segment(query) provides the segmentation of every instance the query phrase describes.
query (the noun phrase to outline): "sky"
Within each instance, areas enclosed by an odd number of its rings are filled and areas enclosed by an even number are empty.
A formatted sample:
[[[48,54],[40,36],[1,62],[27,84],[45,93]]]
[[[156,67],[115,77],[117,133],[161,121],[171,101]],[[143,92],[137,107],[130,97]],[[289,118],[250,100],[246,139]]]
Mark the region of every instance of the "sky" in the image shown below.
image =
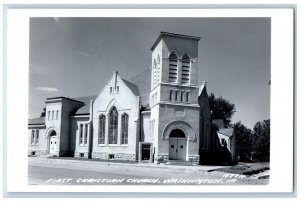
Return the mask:
[[[162,31],[201,37],[198,49],[198,60],[199,84],[206,80],[208,93],[214,93],[217,97],[221,96],[235,104],[236,112],[232,119],[232,123],[240,121],[248,127],[252,129],[255,123],[270,118],[270,87],[269,82],[271,74],[270,54],[271,50],[271,18],[30,18],[29,70],[29,118],[39,117],[45,104],[46,98],[60,96],[71,97],[78,97],[99,94],[104,86],[111,77],[114,70],[118,70],[119,74],[125,79],[129,79],[151,66],[151,47]]]

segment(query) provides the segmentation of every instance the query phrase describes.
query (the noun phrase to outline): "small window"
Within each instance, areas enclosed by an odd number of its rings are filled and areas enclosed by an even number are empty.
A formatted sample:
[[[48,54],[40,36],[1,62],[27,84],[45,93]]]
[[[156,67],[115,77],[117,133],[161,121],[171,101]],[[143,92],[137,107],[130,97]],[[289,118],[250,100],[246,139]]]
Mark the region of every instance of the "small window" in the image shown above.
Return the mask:
[[[85,124],[85,131],[84,135],[85,133],[84,140],[84,145],[87,145],[88,133],[88,124]]]
[[[34,137],[35,131],[33,129],[31,132],[31,144],[34,144]]]
[[[110,87],[110,93],[112,93],[112,87]]]
[[[189,102],[189,94],[191,93],[187,92],[186,95],[186,102]]]
[[[82,159],[84,157],[84,153],[80,153],[79,155]]]
[[[114,158],[114,154],[109,154],[109,160],[113,160]]]
[[[52,116],[51,118],[53,121],[54,117],[54,111],[52,111]]]
[[[180,145],[180,149],[183,149],[183,145]]]
[[[48,111],[48,120],[50,120],[50,111]]]
[[[174,91],[170,90],[169,99],[169,101],[172,101],[172,96],[173,92]]]
[[[39,142],[39,130],[36,130],[35,143],[37,146]]]
[[[117,86],[117,93],[119,93],[119,86]]]
[[[173,100],[177,101],[178,92],[176,90],[175,95],[175,99]]]
[[[174,148],[174,145],[171,145],[171,148]]]
[[[181,90],[180,101],[183,102],[183,96],[184,92],[182,91]]]
[[[58,109],[56,112],[56,120],[58,120]]]

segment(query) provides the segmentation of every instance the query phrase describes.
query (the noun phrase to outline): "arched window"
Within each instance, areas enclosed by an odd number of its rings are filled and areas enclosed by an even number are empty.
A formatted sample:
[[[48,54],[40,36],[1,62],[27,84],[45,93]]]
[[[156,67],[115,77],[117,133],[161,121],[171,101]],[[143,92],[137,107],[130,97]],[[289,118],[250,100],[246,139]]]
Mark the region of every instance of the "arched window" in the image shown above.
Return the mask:
[[[80,124],[79,138],[79,143],[80,145],[83,144],[83,124]]]
[[[106,117],[103,115],[102,114],[99,118],[99,129],[98,140],[98,144],[105,144],[105,125]]]
[[[185,54],[182,59],[182,84],[188,84],[190,81],[190,59],[187,54]]]
[[[177,55],[173,52],[170,54],[169,61],[169,82],[177,82],[178,75],[177,72],[177,63],[178,63],[177,59]]]
[[[114,107],[113,107],[110,112],[109,117],[109,144],[117,144],[118,134],[118,113],[116,108]]]
[[[129,117],[126,113],[122,115],[122,120],[121,118],[122,124],[121,122],[122,126],[122,139],[121,144],[128,144],[128,119]]]

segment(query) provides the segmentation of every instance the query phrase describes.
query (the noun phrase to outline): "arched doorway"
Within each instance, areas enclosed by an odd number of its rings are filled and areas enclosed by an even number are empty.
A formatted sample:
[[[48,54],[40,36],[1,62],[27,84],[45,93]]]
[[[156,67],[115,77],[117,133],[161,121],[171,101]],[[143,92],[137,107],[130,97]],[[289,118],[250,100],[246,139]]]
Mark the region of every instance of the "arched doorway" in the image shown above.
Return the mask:
[[[52,130],[49,136],[49,154],[55,154],[55,153],[57,146],[57,135],[55,130]]]
[[[182,130],[178,129],[173,129],[175,130],[172,130],[169,136],[169,159],[172,160],[186,160],[186,138],[185,134]]]

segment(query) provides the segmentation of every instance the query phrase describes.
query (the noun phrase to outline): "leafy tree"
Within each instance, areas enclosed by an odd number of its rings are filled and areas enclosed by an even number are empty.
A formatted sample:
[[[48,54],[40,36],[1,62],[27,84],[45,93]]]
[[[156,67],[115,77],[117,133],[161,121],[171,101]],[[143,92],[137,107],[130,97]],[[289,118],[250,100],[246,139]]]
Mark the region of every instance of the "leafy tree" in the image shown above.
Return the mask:
[[[42,113],[41,111],[40,117],[45,117],[46,115],[46,108],[44,106]]]
[[[236,150],[237,156],[241,157],[240,158],[240,161],[251,161],[252,159],[252,131],[240,122],[238,122],[233,125],[236,141]]]
[[[224,125],[226,127],[230,126],[231,120],[233,115],[236,111],[235,109],[235,105],[231,103],[227,100],[221,97],[216,98],[214,94],[212,92],[211,94],[208,99],[209,99],[209,102],[210,108],[212,112],[212,118],[215,119],[223,119]]]
[[[260,161],[269,161],[270,159],[270,119],[269,119],[259,122],[258,122],[254,125],[253,134],[253,148],[254,156],[255,160]]]

